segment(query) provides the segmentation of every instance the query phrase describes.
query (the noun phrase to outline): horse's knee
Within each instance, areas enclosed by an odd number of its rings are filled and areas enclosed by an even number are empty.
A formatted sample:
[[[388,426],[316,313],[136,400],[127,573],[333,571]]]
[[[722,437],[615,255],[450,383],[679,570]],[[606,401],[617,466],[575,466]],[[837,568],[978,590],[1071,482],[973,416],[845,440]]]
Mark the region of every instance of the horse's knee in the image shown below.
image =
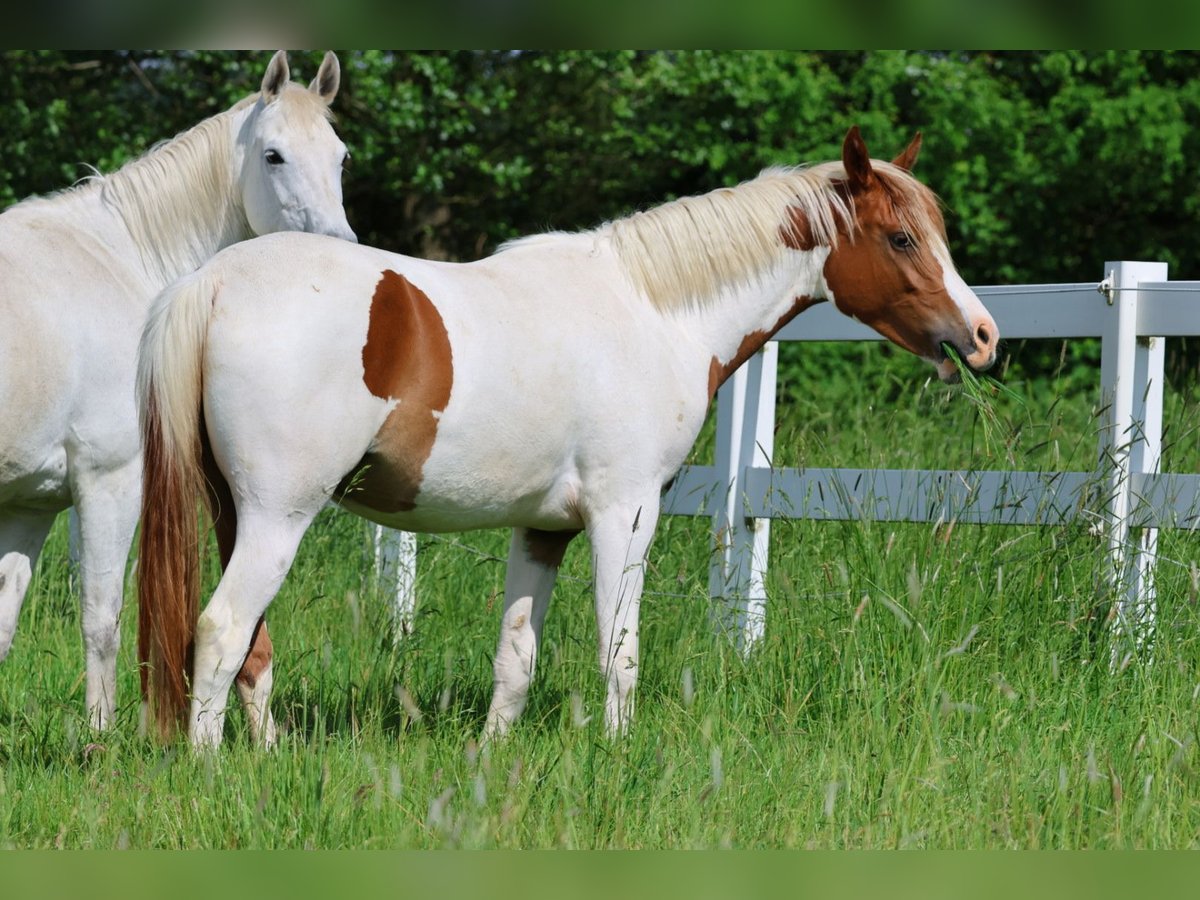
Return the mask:
[[[115,660],[120,644],[119,609],[112,608],[92,609],[84,618],[82,627],[86,650],[89,657],[98,660]]]

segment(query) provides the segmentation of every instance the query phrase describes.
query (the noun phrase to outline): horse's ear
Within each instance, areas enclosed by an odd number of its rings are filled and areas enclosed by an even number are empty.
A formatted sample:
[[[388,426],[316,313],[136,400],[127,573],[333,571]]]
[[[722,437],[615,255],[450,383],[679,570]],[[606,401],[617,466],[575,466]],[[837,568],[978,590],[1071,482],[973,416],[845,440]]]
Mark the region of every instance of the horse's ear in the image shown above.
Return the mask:
[[[851,127],[846,136],[843,145],[843,163],[847,174],[848,184],[852,194],[869,188],[874,180],[874,175],[868,150],[861,135],[859,127],[856,125]]]
[[[273,56],[264,75],[261,87],[262,96],[264,101],[269,103],[275,100],[288,82],[290,78],[290,73],[286,51],[280,49]]]
[[[336,55],[331,51],[327,51],[317,74],[309,85],[309,90],[317,95],[327,105],[331,104],[337,94],[340,83],[340,64]]]
[[[922,133],[918,130],[906,149],[892,161],[894,165],[907,171],[911,171],[918,158],[922,143]]]

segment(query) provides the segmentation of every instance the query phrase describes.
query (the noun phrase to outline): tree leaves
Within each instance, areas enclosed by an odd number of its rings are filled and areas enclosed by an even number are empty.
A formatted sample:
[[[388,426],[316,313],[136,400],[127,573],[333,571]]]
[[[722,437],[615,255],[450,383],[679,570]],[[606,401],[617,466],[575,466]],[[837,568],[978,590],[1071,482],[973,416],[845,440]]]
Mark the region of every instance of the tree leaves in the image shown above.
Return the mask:
[[[1196,174],[1200,153],[1200,54],[1131,51],[969,52],[596,51],[342,51],[343,89],[333,108],[355,161],[345,183],[350,220],[363,241],[412,254],[466,259],[486,255],[503,239],[546,229],[580,229],[668,199],[751,178],[764,166],[834,158],[848,125],[859,123],[875,156],[890,158],[920,128],[927,140],[917,173],[943,197],[954,255],[969,282],[1087,280],[1097,276],[1104,258],[1158,258],[1172,263],[1172,277],[1198,277],[1200,245],[1191,237],[1200,203]],[[268,53],[194,51],[5,51],[0,72],[0,126],[7,164],[0,170],[0,203],[61,188],[86,173],[85,163],[106,171],[257,88]],[[291,54],[298,79],[311,78],[321,58],[317,52]]]

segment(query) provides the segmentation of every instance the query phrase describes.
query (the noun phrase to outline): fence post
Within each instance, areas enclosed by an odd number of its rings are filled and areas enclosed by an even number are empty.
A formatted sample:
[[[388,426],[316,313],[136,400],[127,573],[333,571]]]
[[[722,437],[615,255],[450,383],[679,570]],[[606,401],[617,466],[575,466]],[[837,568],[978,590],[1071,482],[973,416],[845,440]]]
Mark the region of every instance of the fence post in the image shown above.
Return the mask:
[[[1155,611],[1154,565],[1157,546],[1157,529],[1144,528],[1135,542],[1130,524],[1132,474],[1159,470],[1161,447],[1164,339],[1136,337],[1140,282],[1167,281],[1167,263],[1121,261],[1105,263],[1106,277],[1110,278],[1109,313],[1102,340],[1101,382],[1103,407],[1108,412],[1100,434],[1101,468],[1108,473],[1107,540],[1109,561],[1108,576],[1115,602],[1113,632],[1112,665],[1119,666],[1128,648],[1124,639],[1131,640],[1135,651],[1142,648],[1153,630]]]
[[[1158,474],[1161,465],[1165,337],[1138,337],[1135,358],[1135,390],[1133,416],[1135,432],[1130,458],[1130,474]],[[1117,620],[1119,629],[1131,623],[1140,628],[1133,636],[1138,645],[1151,641],[1156,619],[1156,598],[1155,569],[1157,554],[1158,528],[1142,527],[1132,548],[1134,557],[1127,591],[1121,595],[1122,610]]]
[[[416,550],[416,538],[413,533],[372,525],[376,576],[380,585],[392,590],[392,603],[395,638],[399,639],[412,633],[416,602],[415,592]]]
[[[719,625],[729,633],[744,653],[749,651],[764,633],[766,608],[765,575],[768,563],[770,519],[752,519],[746,515],[745,474],[748,466],[770,467],[773,450],[777,378],[778,343],[771,341],[733,374],[718,392],[715,459],[717,475],[725,489],[722,505],[714,517],[715,550],[710,568],[710,596],[724,603],[716,609]]]

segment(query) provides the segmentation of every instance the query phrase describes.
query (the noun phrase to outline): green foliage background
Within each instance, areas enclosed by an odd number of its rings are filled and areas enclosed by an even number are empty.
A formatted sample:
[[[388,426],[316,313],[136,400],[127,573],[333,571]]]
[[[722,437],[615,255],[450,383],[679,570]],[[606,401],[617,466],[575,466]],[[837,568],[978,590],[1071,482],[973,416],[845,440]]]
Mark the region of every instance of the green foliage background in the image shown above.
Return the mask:
[[[859,123],[875,156],[891,157],[920,129],[926,138],[917,173],[943,198],[952,253],[967,283],[1095,282],[1109,259],[1164,260],[1173,279],[1200,279],[1200,180],[1200,51],[352,51],[340,50],[344,78],[334,111],[354,159],[344,181],[348,215],[362,242],[418,256],[466,260],[488,255],[503,240],[537,231],[580,229],[663,201],[751,178],[766,166],[834,159],[847,127]],[[270,54],[241,51],[12,51],[0,52],[0,206],[63,188],[95,169],[108,173],[155,144],[256,90]],[[781,349],[781,394],[785,404],[800,403],[815,380],[846,383],[846,404],[858,401],[866,381],[876,403],[897,403],[907,379],[928,374],[894,346],[784,345]],[[1000,376],[1026,394],[1079,395],[1090,399],[1100,352],[1095,341],[1027,341],[1004,346]],[[1200,386],[1200,345],[1185,339],[1168,345],[1169,382],[1188,393]],[[321,51],[291,53],[293,77],[302,81],[315,75]],[[872,360],[896,356],[892,375],[874,380]]]
[[[488,254],[500,240],[537,230],[584,228],[645,205],[753,177],[762,167],[832,158],[847,127],[859,122],[876,156],[890,157],[920,128],[927,138],[919,172],[946,202],[952,247],[968,283],[1093,280],[1105,258],[1164,259],[1176,278],[1200,274],[1200,242],[1189,239],[1200,205],[1196,173],[1200,143],[1200,52],[661,51],[443,52],[339,51],[345,77],[335,110],[355,161],[346,183],[350,219],[364,241],[408,253],[466,259]],[[4,51],[0,71],[0,128],[6,151],[0,177],[0,204],[60,188],[85,174],[87,163],[105,171],[258,87],[267,53],[202,51]],[[315,74],[319,53],[292,53],[293,73],[303,80]]]
[[[344,84],[335,105],[339,130],[354,154],[344,191],[350,220],[363,242],[418,256],[466,260],[486,255],[505,239],[537,231],[583,229],[638,208],[747,179],[766,167],[837,157],[846,128],[859,123],[875,155],[889,159],[920,129],[926,138],[918,173],[944,199],[952,253],[971,284],[1097,281],[1107,258],[1165,260],[1173,278],[1200,278],[1200,242],[1195,238],[1200,202],[1200,53],[1157,51],[952,52],[948,51],[370,51],[340,51]],[[104,173],[257,88],[269,54],[262,52],[176,51],[4,51],[0,57],[0,205],[67,186],[95,167]],[[1067,347],[1038,344],[1007,348],[1014,375],[1047,384],[1067,354],[1089,384],[1097,347],[1082,341]],[[838,365],[857,365],[857,350],[834,347],[784,355],[784,371],[802,381]],[[1172,378],[1193,382],[1200,354],[1185,342],[1172,351]],[[294,78],[314,76],[321,53],[291,53]]]

